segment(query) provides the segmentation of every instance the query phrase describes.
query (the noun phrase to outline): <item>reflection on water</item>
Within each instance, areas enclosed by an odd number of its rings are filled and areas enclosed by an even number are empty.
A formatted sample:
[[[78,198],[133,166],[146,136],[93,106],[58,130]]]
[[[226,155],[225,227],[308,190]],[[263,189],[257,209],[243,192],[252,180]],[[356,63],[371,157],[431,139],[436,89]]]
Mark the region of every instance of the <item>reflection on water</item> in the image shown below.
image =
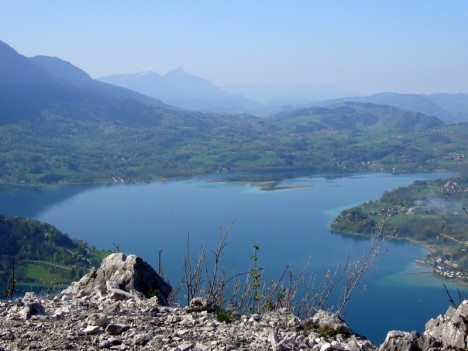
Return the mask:
[[[66,186],[32,186],[0,185],[0,213],[4,215],[14,216],[19,215],[26,217],[35,217],[50,206],[54,205],[85,191],[89,191],[94,186],[84,186],[80,185]]]

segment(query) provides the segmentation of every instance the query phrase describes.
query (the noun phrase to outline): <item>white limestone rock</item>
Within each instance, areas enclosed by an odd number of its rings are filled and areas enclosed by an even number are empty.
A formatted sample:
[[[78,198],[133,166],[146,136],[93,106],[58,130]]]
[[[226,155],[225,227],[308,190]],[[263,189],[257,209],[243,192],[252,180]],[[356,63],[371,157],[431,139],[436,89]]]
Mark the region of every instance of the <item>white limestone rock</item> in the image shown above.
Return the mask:
[[[104,294],[110,293],[114,299],[124,299],[139,296],[149,298],[153,296],[157,296],[160,304],[167,305],[167,298],[173,288],[160,277],[158,273],[147,263],[140,258],[134,255],[127,256],[122,253],[115,253],[106,257],[99,268],[92,270],[77,282],[72,283],[63,293],[67,295],[71,293],[80,296],[99,293]]]

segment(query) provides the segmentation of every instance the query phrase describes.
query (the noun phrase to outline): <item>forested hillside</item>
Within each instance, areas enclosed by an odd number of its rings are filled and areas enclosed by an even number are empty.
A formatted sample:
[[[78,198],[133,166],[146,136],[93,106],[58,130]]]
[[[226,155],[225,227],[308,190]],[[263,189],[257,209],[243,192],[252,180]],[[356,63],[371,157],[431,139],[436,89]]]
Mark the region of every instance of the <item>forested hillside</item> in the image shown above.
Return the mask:
[[[8,217],[0,215],[0,283],[5,283],[12,278],[14,270],[16,280],[20,283],[26,283],[30,282],[48,284],[61,284],[81,278],[92,266],[99,266],[101,261],[109,252],[97,250],[88,246],[85,242],[73,240],[59,231],[54,226],[34,220],[17,217]]]

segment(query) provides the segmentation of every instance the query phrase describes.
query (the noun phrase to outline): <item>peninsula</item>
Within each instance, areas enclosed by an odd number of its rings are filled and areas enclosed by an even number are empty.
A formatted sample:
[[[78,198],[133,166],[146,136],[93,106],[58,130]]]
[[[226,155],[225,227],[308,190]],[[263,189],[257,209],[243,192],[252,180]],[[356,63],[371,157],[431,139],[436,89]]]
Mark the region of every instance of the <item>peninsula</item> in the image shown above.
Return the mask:
[[[435,274],[448,279],[454,279],[463,284],[468,284],[468,242],[467,238],[468,228],[468,177],[458,177],[449,180],[445,179],[430,181],[418,181],[409,186],[386,192],[378,201],[370,201],[358,206],[342,211],[333,221],[330,226],[332,231],[348,234],[367,236],[383,236],[393,239],[405,239],[413,241],[429,249],[430,254],[418,262],[432,267]]]

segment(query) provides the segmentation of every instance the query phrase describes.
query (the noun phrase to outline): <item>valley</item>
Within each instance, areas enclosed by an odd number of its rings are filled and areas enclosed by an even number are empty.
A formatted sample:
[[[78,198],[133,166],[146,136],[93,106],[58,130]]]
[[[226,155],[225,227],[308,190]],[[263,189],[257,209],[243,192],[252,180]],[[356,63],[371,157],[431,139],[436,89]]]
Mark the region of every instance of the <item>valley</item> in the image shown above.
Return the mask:
[[[266,118],[261,118],[245,113],[232,113],[192,111],[166,104],[155,95],[151,97],[103,81],[128,81],[129,77],[115,77],[98,81],[91,78],[86,72],[61,59],[47,56],[25,57],[1,41],[0,52],[5,58],[1,63],[0,99],[2,103],[0,111],[0,184],[43,185],[138,183],[166,179],[217,174],[225,181],[267,182],[263,190],[297,189],[304,185],[277,186],[282,179],[319,174],[341,175],[368,172],[385,172],[395,174],[450,171],[455,176],[466,176],[468,169],[468,122],[446,123],[450,120],[463,121],[464,95],[430,95],[378,94],[368,97],[333,100],[313,106],[298,108],[289,107]],[[234,97],[222,94],[206,81],[177,70],[164,76],[140,74],[129,87],[145,84],[147,93],[150,81],[135,80],[150,77],[154,81],[165,82],[158,89],[166,90],[184,82],[197,89],[203,86],[219,97]],[[336,219],[332,226],[334,230],[357,233],[362,221],[343,221],[346,212]],[[375,216],[402,206],[398,197],[393,203],[369,216]],[[449,218],[440,216],[431,220],[449,226]],[[398,219],[410,226],[409,217],[395,216],[391,221]],[[185,90],[179,87],[170,94],[180,94]],[[412,232],[408,236],[418,240],[418,233]],[[451,102],[457,101],[456,108],[450,109]],[[404,230],[394,227],[394,232]]]

